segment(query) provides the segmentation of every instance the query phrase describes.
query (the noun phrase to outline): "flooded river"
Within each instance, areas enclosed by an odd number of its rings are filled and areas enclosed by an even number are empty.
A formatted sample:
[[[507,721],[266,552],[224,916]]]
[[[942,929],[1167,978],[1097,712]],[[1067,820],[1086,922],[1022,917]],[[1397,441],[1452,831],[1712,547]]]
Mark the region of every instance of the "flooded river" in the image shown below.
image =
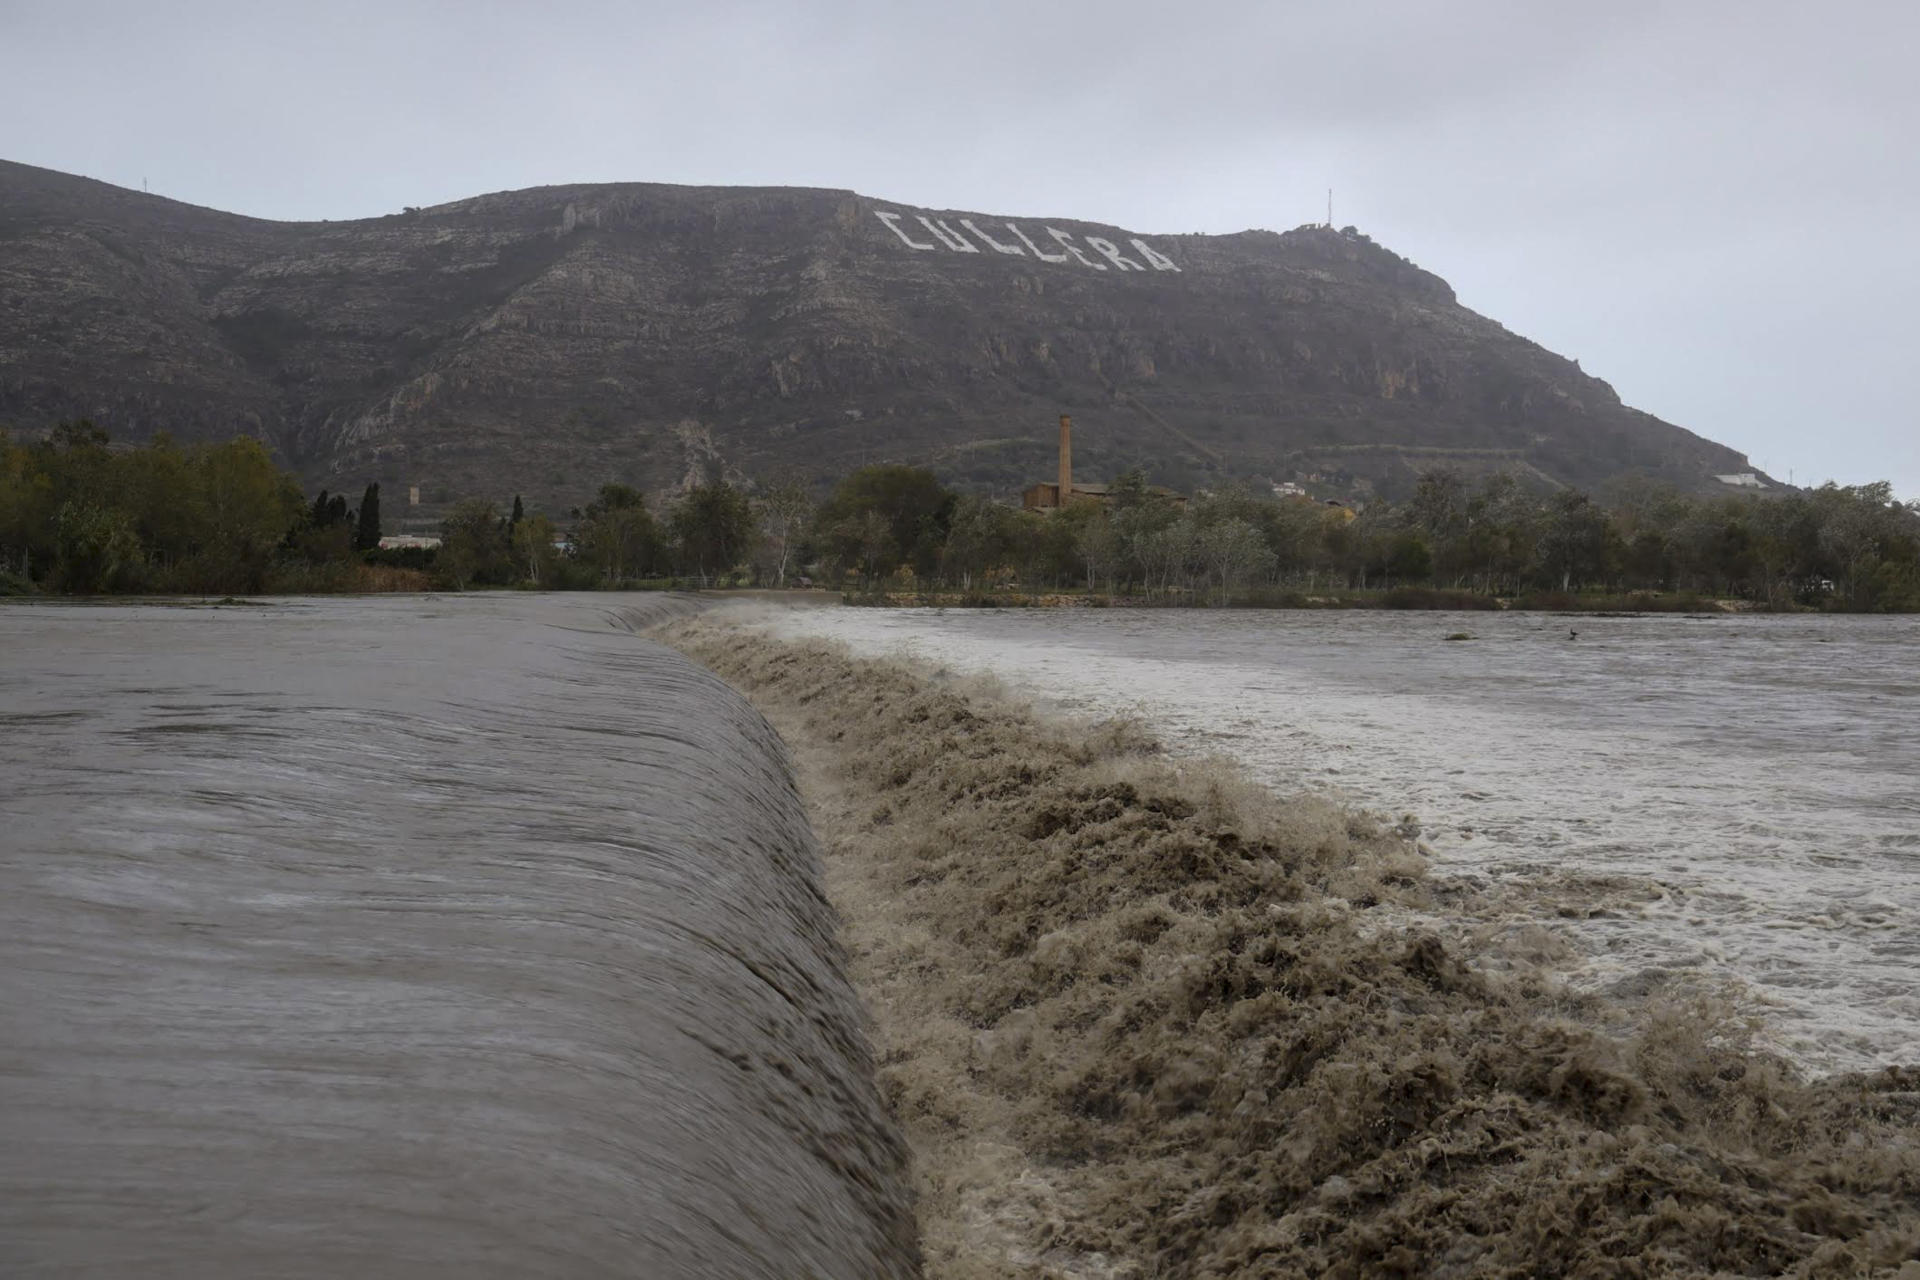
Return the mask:
[[[916,1271],[900,1144],[883,1117],[807,829],[776,741],[756,714],[708,673],[628,629],[661,600],[507,596],[282,602],[221,608],[43,605],[0,608],[0,1267],[5,1276],[906,1276]]]
[[[937,665],[1000,676],[1014,690],[1088,715],[1137,714],[1180,751],[1230,755],[1279,788],[1329,791],[1395,820],[1411,813],[1436,856],[1436,873],[1486,884],[1504,917],[1481,925],[1544,922],[1575,951],[1568,977],[1582,989],[1734,988],[1765,1019],[1766,1039],[1815,1072],[1920,1060],[1920,618],[1720,617],[1565,618],[1550,615],[1109,610],[946,611],[830,608],[770,614],[783,634],[836,637],[867,653],[908,652]]]

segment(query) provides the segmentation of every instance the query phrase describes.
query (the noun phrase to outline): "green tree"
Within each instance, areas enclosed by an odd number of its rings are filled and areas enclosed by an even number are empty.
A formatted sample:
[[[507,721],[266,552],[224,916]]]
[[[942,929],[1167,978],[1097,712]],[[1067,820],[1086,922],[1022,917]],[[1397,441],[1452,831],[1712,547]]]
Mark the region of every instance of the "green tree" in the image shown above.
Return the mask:
[[[1456,586],[1472,571],[1474,557],[1471,542],[1471,498],[1464,479],[1453,468],[1437,468],[1421,473],[1408,506],[1408,518],[1431,551],[1431,571]],[[1417,580],[1429,574],[1421,574],[1407,580]]]
[[[1269,549],[1275,557],[1275,569],[1280,575],[1306,578],[1310,586],[1324,566],[1326,551],[1325,530],[1330,508],[1303,498],[1293,497],[1273,503],[1273,514],[1264,529]]]
[[[205,519],[195,478],[195,458],[175,445],[168,433],[158,433],[148,446],[122,456],[125,483],[121,486],[125,508],[132,518],[149,563],[166,573],[193,558]]]
[[[0,430],[0,573],[15,573],[29,581],[33,577],[35,554],[41,541],[52,491],[51,478],[35,465],[32,451],[25,446],[14,442],[5,430]]]
[[[1133,532],[1131,549],[1141,568],[1143,585],[1149,596],[1164,596],[1187,590],[1190,582],[1190,566],[1198,533],[1197,526],[1190,516],[1181,516],[1173,521],[1155,526],[1144,526]]]
[[[806,486],[798,480],[789,479],[767,488],[754,505],[761,539],[759,560],[760,576],[777,587],[783,586],[796,551],[807,527],[813,504]]]
[[[46,444],[62,501],[71,499],[103,508],[118,505],[117,481],[119,469],[110,450],[108,433],[87,419],[61,421],[50,431]]]
[[[1122,471],[1115,479],[1110,489],[1110,502],[1115,510],[1123,511],[1144,505],[1152,499],[1147,476],[1144,470],[1137,466]]]
[[[1115,504],[1111,519],[1119,550],[1115,574],[1150,594],[1165,588],[1166,582],[1157,571],[1165,567],[1171,544],[1159,535],[1180,521],[1182,515],[1175,503],[1148,494],[1141,476],[1137,499]]]
[[[576,540],[582,556],[598,570],[604,582],[614,584],[653,573],[663,553],[663,537],[640,492],[622,484],[606,484],[582,514]]]
[[[1048,512],[1029,511],[1013,512],[1012,554],[1021,585],[1028,590],[1054,588],[1077,580],[1082,572],[1082,563],[1077,544],[1079,526],[1069,507]]]
[[[132,522],[124,511],[76,499],[63,503],[57,515],[55,569],[58,584],[64,591],[89,593],[128,589],[137,586],[145,558]]]
[[[1016,536],[1014,511],[981,495],[969,495],[958,499],[948,525],[947,537],[941,554],[940,573],[944,580],[968,591],[996,570],[1005,568],[1011,561],[1013,544]]]
[[[851,526],[853,562],[859,566],[864,584],[871,585],[879,578],[884,570],[889,571],[899,560],[896,544],[890,527],[884,516],[877,510],[867,508],[854,518],[837,523],[833,532],[837,539],[845,538]]]
[[[1077,570],[1084,574],[1086,590],[1095,591],[1104,583],[1110,591],[1124,559],[1124,545],[1116,527],[1115,515],[1109,503],[1081,502],[1056,512],[1052,517],[1070,534]]]
[[[1217,602],[1224,606],[1234,592],[1244,587],[1251,578],[1271,568],[1274,558],[1258,528],[1251,521],[1236,516],[1210,523],[1198,531],[1195,548],[1210,585],[1215,589]]]
[[[243,435],[224,443],[201,446],[194,455],[202,517],[197,560],[202,581],[210,589],[257,591],[264,585],[274,554],[303,518],[305,505],[294,477],[277,469],[260,441]]]
[[[1404,529],[1387,538],[1382,568],[1388,580],[1404,583],[1419,583],[1430,579],[1433,571],[1433,557],[1426,537],[1417,529]]]
[[[1501,472],[1486,477],[1467,502],[1465,544],[1461,554],[1467,577],[1486,593],[1508,593],[1521,589],[1533,564],[1540,516],[1539,504],[1511,473]]]
[[[1637,586],[1649,589],[1663,589],[1673,580],[1673,553],[1668,539],[1659,529],[1643,528],[1626,541],[1622,567],[1626,575]]]
[[[1384,503],[1374,503],[1359,511],[1353,519],[1337,525],[1330,524],[1330,544],[1339,556],[1338,567],[1349,585],[1363,590],[1379,586],[1388,573],[1392,540],[1402,531],[1402,516]]]
[[[509,536],[517,566],[535,588],[546,586],[551,580],[553,566],[558,556],[554,543],[557,531],[552,521],[543,514],[524,517],[513,526]]]
[[[1557,492],[1551,501],[1538,546],[1539,563],[1544,576],[1563,591],[1599,583],[1611,573],[1617,540],[1606,515],[1585,493],[1570,489]]]
[[[1748,520],[1748,512],[1739,505],[1729,503],[1718,523],[1712,529],[1712,535],[1707,546],[1707,565],[1716,593],[1735,594],[1747,587],[1755,575],[1757,563],[1754,534]],[[1543,546],[1543,556],[1549,549]]]
[[[378,549],[382,535],[380,503],[380,485],[376,482],[367,484],[359,509],[354,539],[354,549],[364,554]]]
[[[318,565],[345,561],[352,556],[352,528],[344,522],[329,522],[316,526],[310,523],[296,530],[292,536],[292,549],[310,564]]]
[[[494,502],[478,498],[461,500],[442,522],[441,543],[435,565],[454,589],[463,590],[472,585],[499,585],[511,579],[511,561],[504,523]]]
[[[862,467],[842,481],[817,513],[816,523],[829,554],[843,566],[854,566],[868,558],[864,545],[868,538],[866,512],[875,513],[885,522],[892,547],[880,557],[889,573],[898,563],[907,562],[923,577],[935,574],[957,498],[940,485],[932,473],[920,468],[891,464]]]
[[[745,494],[720,479],[690,488],[674,508],[668,520],[682,565],[692,569],[704,580],[729,573],[744,558],[751,547],[756,528],[753,506]]]
[[[1869,485],[1841,487],[1830,482],[1814,493],[1813,500],[1820,515],[1818,542],[1831,578],[1850,609],[1869,609],[1873,607],[1872,588],[1888,537],[1893,532],[1891,486],[1883,481]]]

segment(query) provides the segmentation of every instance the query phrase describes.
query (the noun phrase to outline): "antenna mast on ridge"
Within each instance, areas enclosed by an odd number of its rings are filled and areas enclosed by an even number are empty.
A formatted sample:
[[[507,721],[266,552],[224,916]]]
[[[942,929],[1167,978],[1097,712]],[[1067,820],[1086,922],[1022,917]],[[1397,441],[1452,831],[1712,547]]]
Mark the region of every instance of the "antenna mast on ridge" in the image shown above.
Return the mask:
[[[1333,191],[1329,188],[1328,193],[1326,228],[1331,229],[1333,226],[1333,220],[1332,205]]]

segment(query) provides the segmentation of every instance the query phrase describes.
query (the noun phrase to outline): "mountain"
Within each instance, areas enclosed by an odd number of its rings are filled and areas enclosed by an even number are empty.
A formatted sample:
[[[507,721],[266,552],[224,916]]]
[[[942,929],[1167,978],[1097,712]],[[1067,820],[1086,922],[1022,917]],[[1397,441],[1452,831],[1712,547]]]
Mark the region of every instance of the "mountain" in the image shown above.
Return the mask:
[[[1068,219],[919,210],[845,191],[624,184],[534,188],[353,222],[279,223],[226,214],[43,169],[0,162],[0,422],[28,430],[87,415],[121,438],[263,436],[311,486],[421,488],[427,508],[476,492],[565,509],[611,478],[659,489],[716,464],[738,474],[830,477],[867,461],[924,462],[955,483],[1004,490],[1051,475],[1057,414],[1075,415],[1076,472],[1097,480],[1135,463],[1174,486],[1301,479],[1330,492],[1405,492],[1419,470],[1445,461],[1470,472],[1515,468],[1540,485],[1592,485],[1640,472],[1695,490],[1750,467],[1742,455],[1624,405],[1606,382],[1458,304],[1449,285],[1349,228],[1161,237]]]

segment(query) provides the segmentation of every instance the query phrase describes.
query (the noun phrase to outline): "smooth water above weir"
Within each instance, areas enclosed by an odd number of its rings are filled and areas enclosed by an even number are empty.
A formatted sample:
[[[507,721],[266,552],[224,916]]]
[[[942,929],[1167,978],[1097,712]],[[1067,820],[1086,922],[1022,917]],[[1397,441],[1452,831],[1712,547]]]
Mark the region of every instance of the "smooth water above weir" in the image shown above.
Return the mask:
[[[807,828],[776,740],[756,713],[704,669],[630,631],[661,598],[492,596],[289,601],[222,608],[40,605],[0,608],[0,1274],[12,1276],[908,1276],[917,1270],[900,1144],[883,1116]]]
[[[1178,752],[1230,756],[1279,789],[1326,791],[1395,820],[1412,813],[1436,854],[1435,873],[1484,885],[1497,914],[1443,922],[1458,930],[1550,929],[1577,953],[1566,969],[1575,986],[1637,996],[1735,985],[1774,1045],[1817,1072],[1920,1061],[1920,1003],[1913,977],[1920,946],[1920,620],[1911,617],[1601,616],[1180,610],[900,610],[816,608],[766,613],[782,634],[837,638],[866,653],[909,652],[932,664],[1002,677],[1016,696],[1038,698],[1081,715],[1137,714]]]

